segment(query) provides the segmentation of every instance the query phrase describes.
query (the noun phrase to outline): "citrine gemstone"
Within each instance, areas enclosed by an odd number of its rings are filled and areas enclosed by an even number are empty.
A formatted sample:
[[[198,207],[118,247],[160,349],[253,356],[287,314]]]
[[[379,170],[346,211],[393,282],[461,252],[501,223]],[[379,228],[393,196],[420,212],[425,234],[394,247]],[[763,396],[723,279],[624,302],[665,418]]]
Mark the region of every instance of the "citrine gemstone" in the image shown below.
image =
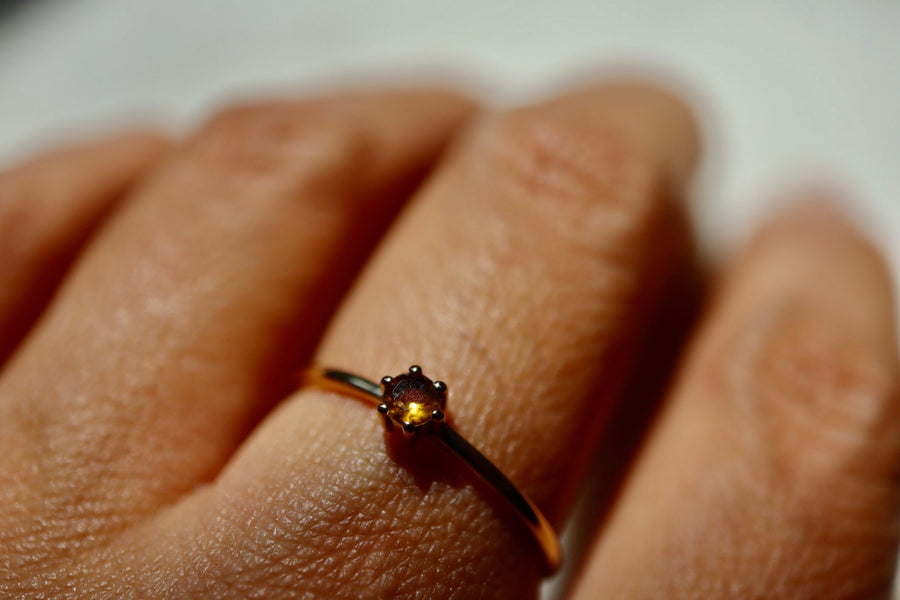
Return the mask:
[[[386,416],[398,424],[418,428],[432,420],[434,411],[442,409],[446,392],[436,388],[434,382],[419,371],[402,374],[393,378],[385,386],[383,399],[387,407]]]

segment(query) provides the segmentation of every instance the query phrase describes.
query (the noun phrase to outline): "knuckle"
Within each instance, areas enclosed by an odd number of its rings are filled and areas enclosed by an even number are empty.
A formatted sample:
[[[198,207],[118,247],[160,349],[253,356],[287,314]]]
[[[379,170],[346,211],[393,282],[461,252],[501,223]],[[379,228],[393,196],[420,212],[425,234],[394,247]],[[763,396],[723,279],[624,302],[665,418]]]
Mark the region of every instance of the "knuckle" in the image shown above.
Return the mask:
[[[621,244],[629,238],[644,236],[650,231],[666,200],[658,167],[650,158],[614,128],[599,128],[544,109],[522,109],[494,117],[483,127],[480,152],[475,153],[476,169],[502,186],[499,200],[507,211],[532,217],[538,222],[551,226],[559,233],[579,245]]]
[[[363,130],[351,122],[338,118],[324,110],[284,103],[238,106],[225,110],[210,120],[197,135],[192,144],[192,152],[222,176],[239,178],[248,177],[256,179],[270,177],[310,184],[325,182],[339,183],[349,178],[335,177],[363,163],[363,155],[367,146]]]

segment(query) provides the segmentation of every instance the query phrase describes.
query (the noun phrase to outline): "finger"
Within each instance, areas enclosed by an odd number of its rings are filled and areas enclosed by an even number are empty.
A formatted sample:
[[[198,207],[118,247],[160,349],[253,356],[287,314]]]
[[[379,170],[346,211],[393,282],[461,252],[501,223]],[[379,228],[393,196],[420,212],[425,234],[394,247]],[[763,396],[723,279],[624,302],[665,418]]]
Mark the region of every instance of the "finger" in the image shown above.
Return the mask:
[[[450,413],[458,429],[558,522],[579,479],[580,464],[598,424],[589,424],[612,399],[621,353],[627,352],[633,326],[654,287],[685,254],[685,232],[665,174],[675,169],[654,146],[666,140],[636,134],[649,119],[663,131],[682,129],[681,152],[693,155],[695,139],[686,110],[670,97],[648,89],[606,86],[544,105],[486,119],[472,130],[392,230],[339,312],[316,356],[319,363],[357,371],[374,378],[403,371],[413,361],[450,384]],[[364,403],[315,389],[297,394],[256,431],[212,489],[194,496],[138,533],[147,552],[164,545],[185,561],[203,547],[207,563],[219,565],[212,588],[201,589],[188,578],[176,578],[175,595],[232,594],[238,596],[265,589],[270,598],[304,594],[317,597],[528,597],[543,571],[541,552],[504,507],[499,507],[454,463],[425,442],[406,451],[386,442],[378,413]],[[153,554],[151,559],[171,566],[170,557]]]
[[[25,488],[41,490],[36,496],[75,503],[57,508],[49,525],[68,531],[77,526],[100,537],[103,527],[119,527],[213,476],[249,427],[253,416],[283,391],[297,367],[293,360],[309,352],[321,320],[384,223],[370,216],[375,208],[390,214],[407,186],[423,171],[470,108],[467,102],[443,92],[397,92],[238,108],[218,116],[178,153],[103,232],[68,280],[57,302],[0,384],[0,436],[6,471],[13,469]]]
[[[142,133],[122,136],[54,152],[0,173],[0,366],[5,361],[43,308],[69,264],[95,228],[138,177],[157,160],[168,144],[155,134]]]
[[[574,597],[831,599],[887,597],[895,563],[898,506],[897,467],[900,462],[900,436],[892,296],[888,277],[877,253],[827,205],[811,204],[768,226],[737,265],[686,363],[683,377],[603,536],[597,542]]]

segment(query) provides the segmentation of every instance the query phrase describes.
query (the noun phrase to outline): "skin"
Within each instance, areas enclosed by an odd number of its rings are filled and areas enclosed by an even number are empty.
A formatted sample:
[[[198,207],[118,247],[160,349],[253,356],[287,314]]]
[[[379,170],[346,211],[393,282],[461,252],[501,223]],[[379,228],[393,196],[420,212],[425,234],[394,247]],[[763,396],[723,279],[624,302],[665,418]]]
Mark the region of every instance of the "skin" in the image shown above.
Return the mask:
[[[666,356],[644,361],[648,347],[679,344],[673,328],[647,325],[676,320],[673,307],[695,260],[682,194],[699,150],[695,122],[682,103],[662,91],[622,84],[599,84],[532,106],[499,113],[485,112],[450,92],[430,90],[348,94],[321,99],[269,102],[225,110],[181,143],[142,133],[56,153],[0,174],[0,348],[6,348],[0,384],[0,592],[9,597],[114,598],[522,598],[534,596],[543,574],[540,553],[509,511],[430,442],[387,435],[373,407],[332,391],[297,387],[299,370],[309,362],[340,367],[377,379],[417,363],[450,385],[449,412],[456,428],[537,503],[557,528],[564,523],[576,496],[591,477],[591,456],[621,429],[617,408],[634,401],[629,380],[664,380]],[[889,592],[898,538],[900,440],[892,290],[879,254],[836,210],[814,198],[797,196],[798,205],[762,229],[722,276],[677,359],[676,375],[620,485],[593,509],[601,522],[577,563],[567,594],[572,598],[885,598]]]

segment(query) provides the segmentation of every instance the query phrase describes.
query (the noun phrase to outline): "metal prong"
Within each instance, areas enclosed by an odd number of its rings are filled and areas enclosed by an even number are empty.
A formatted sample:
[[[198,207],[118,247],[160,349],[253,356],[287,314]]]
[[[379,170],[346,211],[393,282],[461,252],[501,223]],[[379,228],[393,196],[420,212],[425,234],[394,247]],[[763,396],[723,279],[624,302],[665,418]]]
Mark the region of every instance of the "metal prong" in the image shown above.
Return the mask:
[[[443,411],[439,409],[437,409],[432,412],[432,419],[436,421],[443,421],[445,417],[445,415]]]
[[[435,389],[436,390],[441,393],[446,393],[448,389],[446,383],[442,381],[435,381],[434,380],[433,385]]]
[[[413,365],[409,367],[409,372],[414,374],[418,374],[422,373],[422,368],[417,365]]]
[[[387,386],[392,381],[392,377],[388,376],[384,376],[381,380],[381,385],[383,386]]]
[[[415,429],[415,425],[413,423],[407,422],[403,422],[402,425],[404,431],[408,433],[412,433]]]
[[[382,403],[377,406],[377,411],[383,415],[386,415],[389,409],[389,408],[388,404],[384,403]]]

